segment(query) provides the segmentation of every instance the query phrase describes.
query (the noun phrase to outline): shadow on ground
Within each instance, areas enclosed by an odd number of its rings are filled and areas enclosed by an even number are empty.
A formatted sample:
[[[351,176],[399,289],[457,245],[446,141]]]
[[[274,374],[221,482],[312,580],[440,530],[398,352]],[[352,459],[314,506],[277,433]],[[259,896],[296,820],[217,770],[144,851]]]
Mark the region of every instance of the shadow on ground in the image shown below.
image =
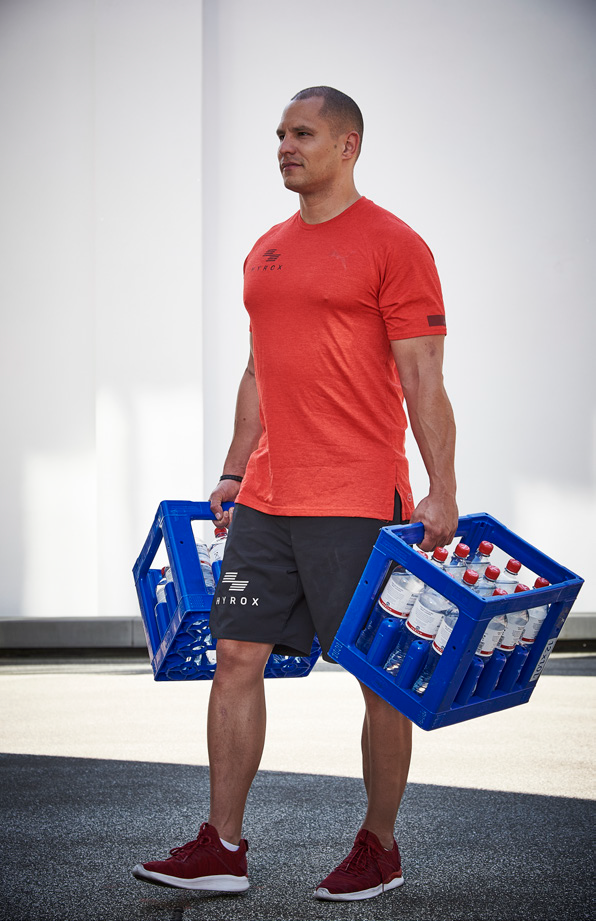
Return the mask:
[[[413,784],[408,787],[397,828],[407,883],[400,889],[370,901],[336,904],[313,900],[314,885],[349,851],[365,803],[362,782],[350,778],[268,772],[259,773],[249,799],[244,833],[250,841],[249,864],[251,889],[242,896],[190,894],[153,887],[135,880],[130,871],[135,862],[165,857],[169,849],[194,837],[208,807],[208,775],[205,767],[19,755],[0,755],[2,886],[1,921],[184,921],[230,919],[237,921],[295,921],[353,919],[361,921],[468,921],[591,921],[596,916],[591,879],[591,852],[594,805],[590,801]]]

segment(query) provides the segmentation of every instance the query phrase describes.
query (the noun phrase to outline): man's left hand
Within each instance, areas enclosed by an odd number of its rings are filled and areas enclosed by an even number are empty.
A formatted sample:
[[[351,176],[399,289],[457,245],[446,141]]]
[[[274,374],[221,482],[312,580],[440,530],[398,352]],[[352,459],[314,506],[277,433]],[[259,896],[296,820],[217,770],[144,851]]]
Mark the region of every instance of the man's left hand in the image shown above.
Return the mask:
[[[411,516],[410,523],[421,522],[424,527],[424,539],[418,544],[421,550],[431,552],[438,546],[445,546],[451,543],[455,535],[458,522],[458,509],[455,499],[449,495],[428,495],[418,504]]]

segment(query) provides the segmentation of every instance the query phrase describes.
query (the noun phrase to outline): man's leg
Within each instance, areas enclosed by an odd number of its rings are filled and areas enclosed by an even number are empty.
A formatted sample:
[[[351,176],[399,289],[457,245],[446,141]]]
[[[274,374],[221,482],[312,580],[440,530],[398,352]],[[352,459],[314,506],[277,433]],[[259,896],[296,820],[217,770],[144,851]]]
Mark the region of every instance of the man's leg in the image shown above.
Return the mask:
[[[344,861],[321,882],[314,893],[317,897],[328,900],[345,901],[371,898],[401,886],[403,879],[399,850],[394,838],[394,824],[406,783],[411,753],[411,722],[365,686],[361,685],[365,700],[366,711],[362,737],[363,771],[368,798],[368,809],[351,851]]]
[[[211,805],[209,823],[216,828],[221,838],[236,845],[240,840],[245,803],[251,785],[259,766],[265,740],[266,712],[263,675],[265,666],[273,647],[269,644],[223,639],[217,642],[217,665],[209,702],[207,734],[210,768]]]
[[[368,808],[362,827],[376,834],[383,846],[390,849],[393,845],[395,820],[406,785],[411,756],[412,726],[409,720],[366,686],[361,684],[366,706],[362,737],[363,773],[368,799]]]

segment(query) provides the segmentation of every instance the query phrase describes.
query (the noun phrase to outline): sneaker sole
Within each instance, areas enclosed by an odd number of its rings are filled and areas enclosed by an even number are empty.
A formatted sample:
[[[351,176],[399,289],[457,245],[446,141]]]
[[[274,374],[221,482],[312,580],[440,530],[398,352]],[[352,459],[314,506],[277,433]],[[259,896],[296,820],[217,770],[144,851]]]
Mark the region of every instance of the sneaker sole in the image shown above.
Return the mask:
[[[146,870],[143,865],[136,865],[132,871],[134,878],[156,885],[175,888],[194,890],[229,892],[242,892],[247,890],[250,884],[247,877],[239,877],[231,875],[219,875],[200,877],[192,879],[181,878]]]
[[[400,887],[404,881],[404,877],[402,876],[392,880],[387,883],[383,883],[378,886],[356,892],[334,893],[325,888],[317,888],[315,891],[315,897],[325,900],[340,901],[345,901],[362,900],[372,898],[390,890]]]

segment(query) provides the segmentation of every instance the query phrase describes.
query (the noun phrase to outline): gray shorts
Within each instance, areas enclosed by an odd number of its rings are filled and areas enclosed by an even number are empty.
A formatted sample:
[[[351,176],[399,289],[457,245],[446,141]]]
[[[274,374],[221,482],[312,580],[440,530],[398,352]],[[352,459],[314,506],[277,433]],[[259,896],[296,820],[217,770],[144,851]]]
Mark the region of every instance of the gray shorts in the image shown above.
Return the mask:
[[[401,523],[401,503],[397,493],[392,521],[369,518],[272,516],[236,503],[223,560],[222,571],[211,610],[210,628],[213,637],[274,644],[274,653],[285,655],[308,655],[316,632],[326,661],[332,661],[327,654],[366,564],[381,527]]]

